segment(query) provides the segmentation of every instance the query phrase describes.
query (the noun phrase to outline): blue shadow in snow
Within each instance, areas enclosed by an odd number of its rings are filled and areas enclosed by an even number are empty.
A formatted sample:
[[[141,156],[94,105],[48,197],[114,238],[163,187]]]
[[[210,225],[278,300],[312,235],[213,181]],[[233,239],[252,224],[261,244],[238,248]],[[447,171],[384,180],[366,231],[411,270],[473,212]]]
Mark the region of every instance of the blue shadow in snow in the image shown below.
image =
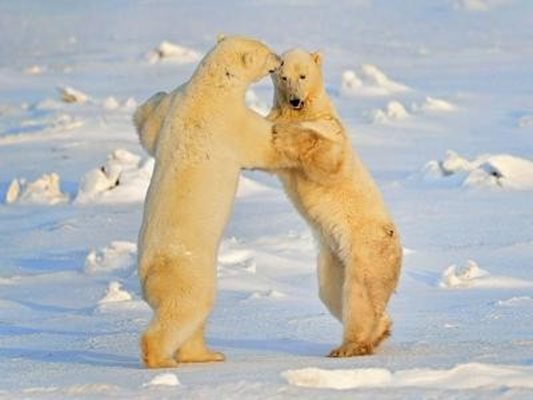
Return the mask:
[[[335,344],[333,341],[331,344],[318,343],[300,340],[290,339],[212,339],[207,342],[215,347],[220,347],[240,349],[246,349],[253,350],[257,352],[265,351],[304,356],[317,357],[321,357],[328,354]]]
[[[98,367],[115,367],[141,369],[141,365],[139,359],[107,353],[92,351],[37,349],[15,348],[0,348],[0,358],[4,359],[4,362],[9,362],[10,359],[19,358],[35,361],[50,363],[78,364],[87,365]]]

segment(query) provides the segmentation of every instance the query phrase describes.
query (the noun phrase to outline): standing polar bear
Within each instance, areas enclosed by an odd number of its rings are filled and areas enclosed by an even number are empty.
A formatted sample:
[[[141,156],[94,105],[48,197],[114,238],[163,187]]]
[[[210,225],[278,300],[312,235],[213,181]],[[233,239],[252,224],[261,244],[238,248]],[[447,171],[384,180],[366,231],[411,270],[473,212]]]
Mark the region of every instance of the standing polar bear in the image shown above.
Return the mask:
[[[216,280],[216,256],[223,230],[228,220],[235,194],[241,168],[279,168],[279,155],[272,146],[272,124],[245,106],[244,97],[248,86],[279,67],[279,57],[263,44],[255,40],[239,37],[220,38],[218,43],[203,59],[189,81],[170,93],[157,93],[136,111],[134,119],[142,144],[156,158],[154,172],[146,198],[143,221],[139,237],[139,275],[144,297],[154,311],[154,317],[141,339],[142,358],[145,366],[151,368],[176,366],[178,362],[199,362],[224,360],[223,353],[210,351],[205,345],[204,328],[215,298]]]
[[[350,141],[325,90],[322,77],[320,55],[296,49],[282,55],[282,65],[273,76],[275,90],[273,107],[267,119],[275,122],[273,137],[275,146],[291,164],[298,163],[298,167],[279,171],[279,176],[290,199],[317,234],[320,244],[320,252],[318,260],[319,293],[321,299],[333,315],[344,324],[343,343],[329,354],[334,357],[347,357],[372,353],[382,340],[389,335],[391,322],[386,312],[387,303],[397,284],[401,265],[402,251],[397,230],[390,217],[378,188],[356,153],[352,149]]]

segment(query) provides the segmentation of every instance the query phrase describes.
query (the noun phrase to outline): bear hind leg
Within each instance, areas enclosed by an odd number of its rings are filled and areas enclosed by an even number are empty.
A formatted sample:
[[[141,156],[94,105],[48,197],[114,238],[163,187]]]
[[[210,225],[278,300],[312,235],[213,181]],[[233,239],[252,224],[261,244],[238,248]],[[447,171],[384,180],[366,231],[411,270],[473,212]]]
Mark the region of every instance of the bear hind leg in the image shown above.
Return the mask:
[[[181,342],[186,340],[187,335],[191,333],[183,330],[183,326],[179,321],[184,319],[177,315],[171,315],[167,312],[158,309],[153,319],[141,338],[141,344],[142,360],[145,367],[150,368],[169,368],[176,367],[178,364],[173,356]],[[181,325],[181,329],[176,328]],[[187,330],[192,331],[192,329]]]
[[[180,347],[176,353],[175,358],[178,362],[183,363],[206,362],[224,361],[225,357],[223,353],[209,350],[205,342],[205,321],[184,344]]]
[[[210,268],[202,268],[209,263],[201,263],[195,264],[195,268],[190,268],[188,261],[177,258],[163,258],[153,262],[150,268],[150,272],[143,283],[143,289],[145,298],[154,310],[154,317],[141,338],[142,361],[147,368],[163,368],[176,367],[181,358],[191,361],[195,359],[192,349],[196,349],[197,354],[205,347],[203,326],[211,310],[215,295],[215,281],[213,272],[213,278],[206,281],[199,278],[209,273]],[[178,354],[179,350],[185,345],[182,358]]]
[[[318,256],[318,270],[319,292],[319,297],[323,303],[328,309],[331,314],[340,321],[342,322],[343,283],[344,281],[344,268],[340,260],[332,252],[327,246],[323,245]]]
[[[343,323],[344,327],[343,338],[343,343],[338,347],[332,350],[329,355],[331,357],[348,357],[372,354],[373,350],[372,336],[376,321],[376,316],[369,292],[364,280],[350,274],[347,270],[343,290]]]

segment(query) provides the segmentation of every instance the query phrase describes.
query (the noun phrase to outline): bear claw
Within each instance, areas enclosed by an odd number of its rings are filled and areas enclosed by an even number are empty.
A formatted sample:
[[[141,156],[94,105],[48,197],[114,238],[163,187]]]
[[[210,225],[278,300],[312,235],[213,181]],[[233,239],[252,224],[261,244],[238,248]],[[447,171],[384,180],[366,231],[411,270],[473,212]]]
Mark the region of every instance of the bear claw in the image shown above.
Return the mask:
[[[373,349],[370,344],[350,343],[346,343],[334,349],[329,353],[328,357],[332,357],[336,358],[347,357],[359,356],[368,355],[373,353]]]

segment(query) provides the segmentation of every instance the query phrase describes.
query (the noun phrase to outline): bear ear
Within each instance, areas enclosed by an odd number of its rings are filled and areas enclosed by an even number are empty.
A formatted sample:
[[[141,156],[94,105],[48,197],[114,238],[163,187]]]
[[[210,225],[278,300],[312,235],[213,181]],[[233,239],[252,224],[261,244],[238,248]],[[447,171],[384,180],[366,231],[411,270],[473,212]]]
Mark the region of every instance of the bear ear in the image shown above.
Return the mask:
[[[254,54],[250,52],[246,52],[242,54],[241,59],[242,57],[242,62],[245,67],[248,67],[252,65],[254,61]]]
[[[322,56],[320,52],[316,51],[311,53],[311,56],[314,62],[318,65],[320,65],[322,61]]]
[[[221,42],[225,39],[226,39],[226,35],[225,35],[221,33],[220,32],[217,36],[217,44]]]

